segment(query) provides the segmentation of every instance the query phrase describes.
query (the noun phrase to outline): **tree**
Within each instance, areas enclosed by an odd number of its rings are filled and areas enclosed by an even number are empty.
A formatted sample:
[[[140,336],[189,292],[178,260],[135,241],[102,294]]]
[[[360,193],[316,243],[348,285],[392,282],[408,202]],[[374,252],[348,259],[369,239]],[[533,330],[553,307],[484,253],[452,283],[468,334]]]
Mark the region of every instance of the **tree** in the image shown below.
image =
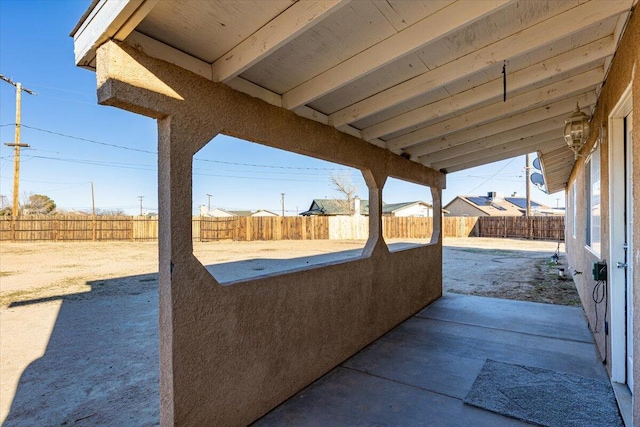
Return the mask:
[[[358,188],[352,181],[350,175],[343,174],[331,173],[329,179],[332,186],[334,190],[342,194],[346,198],[342,202],[344,206],[349,213],[349,215],[354,215],[354,204],[353,200],[356,195]]]
[[[97,215],[102,216],[126,216],[126,214],[123,209],[117,208],[113,209],[98,209],[97,211]]]
[[[49,214],[55,211],[56,205],[54,201],[49,197],[45,195],[37,194],[31,194],[28,198],[26,203],[22,206],[23,210],[28,212],[32,214]]]

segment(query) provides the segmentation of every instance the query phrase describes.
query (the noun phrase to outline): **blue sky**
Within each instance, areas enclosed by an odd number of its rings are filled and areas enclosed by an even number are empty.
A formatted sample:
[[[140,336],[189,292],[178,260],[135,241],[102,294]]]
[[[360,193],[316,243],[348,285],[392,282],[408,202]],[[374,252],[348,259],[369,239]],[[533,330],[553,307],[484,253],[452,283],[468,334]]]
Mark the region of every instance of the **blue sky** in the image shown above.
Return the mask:
[[[1,0],[0,5],[0,73],[37,92],[37,96],[22,94],[22,142],[32,146],[22,150],[20,194],[38,193],[50,196],[60,208],[71,210],[91,210],[91,182],[94,183],[96,208],[108,210],[121,209],[130,214],[139,213],[139,196],[143,196],[143,210],[157,211],[157,177],[156,166],[157,132],[154,120],[110,107],[98,106],[96,99],[95,73],[74,66],[73,43],[69,34],[89,4],[90,0]],[[366,198],[366,189],[359,173],[337,165],[276,150],[222,136],[218,137],[197,154],[194,164],[194,211],[201,205],[207,205],[211,193],[211,205],[228,209],[266,209],[280,212],[281,193],[285,193],[285,207],[289,215],[308,208],[313,198],[336,197],[328,178],[331,172],[351,176],[360,196]],[[458,194],[485,194],[489,191],[525,194],[524,163],[523,156],[448,175],[443,200],[446,204]],[[15,90],[8,83],[0,82],[0,194],[11,200],[13,177],[13,149],[3,145],[14,140]],[[408,185],[390,185],[384,195],[386,203],[427,198]],[[553,206],[564,206],[564,196],[560,193],[548,196],[532,186],[532,199]]]

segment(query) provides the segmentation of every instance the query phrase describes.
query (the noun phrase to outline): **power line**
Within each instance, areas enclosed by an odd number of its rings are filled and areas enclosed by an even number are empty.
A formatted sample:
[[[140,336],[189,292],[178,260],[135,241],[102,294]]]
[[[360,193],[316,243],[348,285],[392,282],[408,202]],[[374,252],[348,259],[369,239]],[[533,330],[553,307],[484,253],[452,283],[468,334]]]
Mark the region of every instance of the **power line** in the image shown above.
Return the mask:
[[[265,165],[255,164],[241,163],[221,161],[216,160],[202,159],[194,158],[195,161],[209,162],[240,166],[260,167],[269,168],[281,169],[302,170],[318,170],[333,171],[338,170],[351,171],[351,169],[343,168],[329,168],[307,167],[297,167],[287,166]]]
[[[23,124],[22,127],[37,131],[46,133],[67,138],[96,144],[100,145],[132,151],[145,153],[150,154],[157,154],[157,152],[139,149],[131,147],[124,146],[102,142],[86,138],[74,136],[62,133],[39,128],[26,125]]]
[[[56,157],[29,155],[29,159],[42,159],[58,161],[72,163],[93,165],[126,169],[150,171],[155,171],[156,167],[153,165],[147,165],[131,163],[100,161],[84,159],[68,159]],[[193,174],[197,176],[206,176],[227,178],[261,180],[296,182],[317,182],[320,180],[304,179],[277,178],[263,177],[252,177],[232,175],[215,174],[197,173]]]
[[[328,171],[339,170],[350,171],[352,169],[335,167],[331,168],[321,167],[303,167],[285,166],[232,162],[226,161],[194,158],[194,161],[206,162],[238,166],[258,167],[279,169],[296,170],[321,170]],[[98,141],[87,138],[79,137],[53,131],[26,125],[22,125],[22,127],[37,131],[67,138],[101,145],[126,150],[151,154],[158,154],[154,151],[144,150],[130,147]]]
[[[484,185],[497,175],[514,161],[517,158],[513,158],[506,164],[483,182],[472,190],[467,193],[472,194],[476,191],[476,190]]]

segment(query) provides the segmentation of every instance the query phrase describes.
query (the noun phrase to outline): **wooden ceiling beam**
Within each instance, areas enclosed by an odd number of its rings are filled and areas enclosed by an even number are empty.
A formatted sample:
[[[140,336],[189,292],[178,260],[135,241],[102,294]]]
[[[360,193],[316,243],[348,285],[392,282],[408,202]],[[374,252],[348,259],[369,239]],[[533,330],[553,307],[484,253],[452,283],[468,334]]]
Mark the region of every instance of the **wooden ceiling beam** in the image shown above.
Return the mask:
[[[327,18],[350,2],[352,0],[324,0],[320,1],[304,1],[295,3],[267,24],[254,33],[217,60],[211,65],[213,80],[217,82],[228,82],[296,37]]]
[[[422,124],[457,112],[491,100],[496,100],[502,97],[503,85],[503,79],[499,78],[450,97],[412,110],[371,126],[362,130],[363,139],[378,138],[399,131],[416,127]],[[508,88],[510,96],[532,85],[542,82],[559,74],[567,72],[601,60],[615,52],[615,45],[613,41],[613,36],[609,36],[540,62],[534,65],[508,75]]]
[[[455,172],[466,169],[510,158],[537,151],[537,150],[556,146],[562,143],[556,136],[553,139],[541,142],[538,141],[519,144],[515,141],[512,143],[496,147],[466,156],[461,156],[431,165],[431,167],[437,170],[445,169],[449,173]]]
[[[393,151],[402,149],[432,139],[444,136],[466,129],[515,114],[580,93],[593,89],[601,82],[604,76],[604,69],[601,67],[514,97],[504,102],[500,101],[422,128],[410,133],[391,139],[387,141],[387,148]]]
[[[421,144],[404,150],[414,156],[423,156],[480,139],[499,134],[503,132],[517,129],[531,124],[553,119],[555,117],[566,115],[567,117],[575,108],[576,102],[582,105],[586,108],[595,104],[597,98],[594,91],[574,97],[560,101],[503,119],[499,120],[467,130],[443,137],[427,141]]]
[[[309,103],[358,79],[404,56],[414,52],[424,46],[474,22],[500,9],[510,2],[507,0],[488,0],[477,2],[455,2],[373,46],[359,53],[330,69],[323,72],[291,90],[283,94],[283,106],[288,109],[293,109]]]
[[[444,160],[449,158],[471,153],[503,144],[508,142],[533,136],[553,131],[560,135],[562,130],[566,116],[565,114],[540,122],[533,123],[525,126],[486,137],[477,139],[470,142],[446,149],[441,150],[424,156],[419,156],[419,161],[424,164],[429,164]]]
[[[465,165],[472,161],[477,161],[481,160],[487,163],[495,162],[494,158],[499,160],[506,159],[524,154],[531,153],[541,148],[548,148],[558,144],[558,135],[554,132],[545,132],[544,134],[516,140],[480,151],[473,153],[465,154],[440,161],[431,164],[431,167],[437,170],[444,169],[450,172],[452,168],[458,165]],[[484,160],[489,158],[489,161]]]
[[[629,6],[628,0],[611,0],[606,2],[587,2],[520,31],[432,70],[342,109],[329,116],[330,123],[336,127],[359,120],[400,104],[428,92],[491,66],[497,62],[524,54],[627,10]]]

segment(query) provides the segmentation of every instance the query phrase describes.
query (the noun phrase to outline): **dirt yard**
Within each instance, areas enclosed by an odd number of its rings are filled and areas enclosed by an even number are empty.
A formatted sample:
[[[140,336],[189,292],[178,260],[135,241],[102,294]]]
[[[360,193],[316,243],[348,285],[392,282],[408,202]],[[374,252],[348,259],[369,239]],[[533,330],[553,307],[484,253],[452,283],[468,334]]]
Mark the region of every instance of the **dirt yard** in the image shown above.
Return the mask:
[[[158,425],[158,348],[157,243],[88,243],[1,243],[0,250],[0,418],[6,426],[63,425]],[[445,239],[443,275],[445,291],[562,304],[580,304],[572,280],[558,280],[557,265],[549,263],[557,243],[475,238],[471,239]],[[323,241],[321,246],[312,241],[281,241],[277,242],[232,242],[198,243],[194,245],[194,253],[220,281],[225,282],[359,255],[363,242],[345,241]],[[562,246],[560,264],[564,263]]]

